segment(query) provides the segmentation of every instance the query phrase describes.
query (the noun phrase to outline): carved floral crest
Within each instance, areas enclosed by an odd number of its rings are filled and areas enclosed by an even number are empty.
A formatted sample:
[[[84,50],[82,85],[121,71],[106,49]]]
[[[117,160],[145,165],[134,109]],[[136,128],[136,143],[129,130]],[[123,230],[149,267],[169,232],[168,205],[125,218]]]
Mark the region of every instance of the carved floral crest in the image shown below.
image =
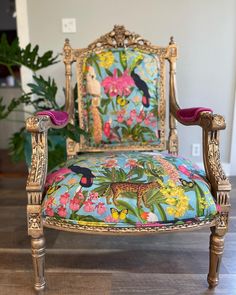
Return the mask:
[[[119,25],[115,25],[112,31],[102,36],[96,40],[88,46],[89,49],[93,49],[98,48],[103,46],[112,47],[128,47],[132,45],[138,44],[143,45],[150,46],[150,42],[139,35],[135,33],[131,33],[130,31],[126,30],[124,26]]]

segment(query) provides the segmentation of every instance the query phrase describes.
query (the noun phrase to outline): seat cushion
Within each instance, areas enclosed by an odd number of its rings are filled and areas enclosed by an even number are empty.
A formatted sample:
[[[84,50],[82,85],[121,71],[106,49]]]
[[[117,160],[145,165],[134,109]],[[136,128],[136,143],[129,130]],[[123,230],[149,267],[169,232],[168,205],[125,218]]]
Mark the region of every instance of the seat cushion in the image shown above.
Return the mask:
[[[77,158],[69,160],[56,168],[47,176],[43,206],[43,216],[67,221],[74,224],[93,226],[128,227],[167,226],[175,224],[194,223],[212,219],[217,212],[215,203],[210,191],[209,185],[206,180],[204,172],[187,160],[181,157],[176,157],[165,153],[155,152],[121,152],[117,153],[98,153],[80,154]]]

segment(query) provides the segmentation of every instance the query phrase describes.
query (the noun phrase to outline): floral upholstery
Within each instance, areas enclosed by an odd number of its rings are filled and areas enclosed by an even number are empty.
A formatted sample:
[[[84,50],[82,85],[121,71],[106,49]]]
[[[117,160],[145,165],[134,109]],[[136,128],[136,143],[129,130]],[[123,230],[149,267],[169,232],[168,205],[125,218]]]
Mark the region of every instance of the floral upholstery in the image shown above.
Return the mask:
[[[84,129],[91,135],[87,138],[89,146],[101,147],[105,145],[129,145],[130,143],[140,145],[154,144],[157,145],[160,143],[161,119],[158,113],[158,105],[160,98],[160,64],[158,56],[137,49],[127,48],[105,50],[99,53],[93,53],[89,55],[84,59],[83,68],[83,84],[84,92],[82,100],[83,104],[83,113]]]
[[[74,224],[94,226],[127,227],[165,226],[184,223],[192,223],[204,220],[211,220],[216,213],[216,207],[203,171],[184,158],[172,156],[168,154],[156,152],[120,152],[118,153],[100,153],[80,154],[78,158],[69,160],[52,171],[47,177],[45,198],[43,204],[43,215],[51,218],[62,219]]]

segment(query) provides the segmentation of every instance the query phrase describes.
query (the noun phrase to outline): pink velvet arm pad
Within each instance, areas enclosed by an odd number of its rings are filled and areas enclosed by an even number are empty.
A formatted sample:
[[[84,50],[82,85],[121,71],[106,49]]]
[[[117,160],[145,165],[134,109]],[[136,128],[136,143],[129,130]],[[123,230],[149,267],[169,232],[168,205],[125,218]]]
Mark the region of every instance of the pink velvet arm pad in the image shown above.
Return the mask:
[[[37,115],[46,115],[50,117],[53,124],[59,126],[63,125],[67,123],[69,118],[68,113],[63,111],[46,110],[44,111],[37,112]]]
[[[197,107],[195,108],[179,109],[177,112],[177,116],[184,122],[196,122],[199,118],[200,114],[203,112],[213,112],[212,109],[208,108],[201,107]]]

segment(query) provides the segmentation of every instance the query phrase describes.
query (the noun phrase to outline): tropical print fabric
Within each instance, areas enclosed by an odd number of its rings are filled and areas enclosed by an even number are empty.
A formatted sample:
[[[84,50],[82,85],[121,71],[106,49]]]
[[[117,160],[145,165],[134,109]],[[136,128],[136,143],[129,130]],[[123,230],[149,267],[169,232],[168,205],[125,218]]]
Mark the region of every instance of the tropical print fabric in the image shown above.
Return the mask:
[[[98,153],[82,154],[76,159],[72,159],[56,168],[48,175],[46,183],[46,192],[43,204],[43,215],[76,224],[93,226],[126,227],[166,226],[176,224],[192,223],[207,219],[211,220],[216,213],[216,207],[203,171],[184,158],[172,156],[168,154],[156,152],[130,152],[120,153]]]
[[[99,147],[106,145],[129,145],[130,143],[139,145],[156,144],[160,143],[160,119],[158,113],[158,103],[160,99],[160,64],[158,56],[136,49],[129,48],[118,48],[120,49],[105,50],[99,53],[92,53],[84,59],[83,70],[83,84],[84,94],[82,99],[83,103],[83,114],[85,130],[90,134],[87,138],[89,146]]]

